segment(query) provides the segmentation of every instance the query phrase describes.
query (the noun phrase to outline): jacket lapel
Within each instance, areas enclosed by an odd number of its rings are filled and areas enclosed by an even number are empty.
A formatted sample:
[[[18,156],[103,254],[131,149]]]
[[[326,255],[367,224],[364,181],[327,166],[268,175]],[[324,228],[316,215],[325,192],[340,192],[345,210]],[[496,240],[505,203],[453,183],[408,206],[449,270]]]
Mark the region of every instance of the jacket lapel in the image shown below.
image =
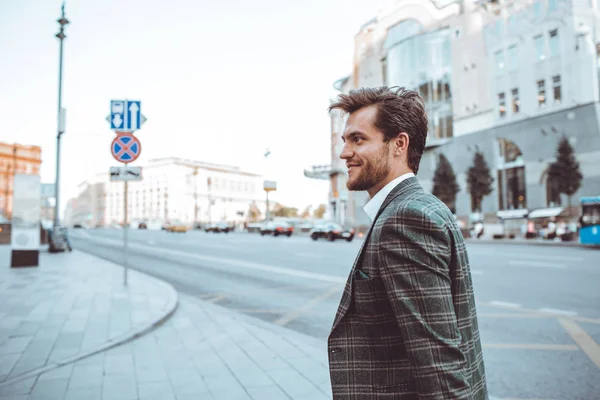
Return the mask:
[[[352,296],[352,281],[356,268],[360,263],[371,236],[372,231],[378,218],[386,207],[399,196],[409,194],[413,190],[420,187],[419,183],[416,177],[412,177],[406,179],[396,186],[388,195],[381,206],[373,221],[357,255],[354,262],[349,276],[333,323],[332,332],[350,307]]]

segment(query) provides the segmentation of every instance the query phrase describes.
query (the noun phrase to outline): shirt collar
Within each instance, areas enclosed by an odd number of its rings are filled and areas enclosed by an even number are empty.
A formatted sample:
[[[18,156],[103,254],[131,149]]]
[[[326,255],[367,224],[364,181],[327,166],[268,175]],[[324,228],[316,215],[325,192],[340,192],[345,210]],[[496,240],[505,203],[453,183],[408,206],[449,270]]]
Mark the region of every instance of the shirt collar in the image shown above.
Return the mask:
[[[373,221],[377,215],[381,206],[390,192],[399,184],[406,179],[416,176],[411,171],[398,177],[391,181],[372,197],[368,203],[363,208],[365,212],[369,217]]]

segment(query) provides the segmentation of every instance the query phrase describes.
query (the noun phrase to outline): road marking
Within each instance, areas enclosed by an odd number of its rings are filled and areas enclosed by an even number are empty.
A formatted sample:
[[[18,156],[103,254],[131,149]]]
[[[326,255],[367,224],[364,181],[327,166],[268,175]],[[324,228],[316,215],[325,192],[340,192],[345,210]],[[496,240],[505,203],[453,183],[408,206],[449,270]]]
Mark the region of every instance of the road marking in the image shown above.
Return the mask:
[[[323,258],[323,255],[316,254],[310,253],[295,253],[295,255],[304,257],[315,258],[319,258],[319,259]]]
[[[546,315],[537,313],[529,313],[519,312],[517,313],[478,313],[477,316],[481,318],[541,318],[553,318],[556,316],[547,314]]]
[[[541,260],[543,259],[557,261],[578,262],[584,261],[584,257],[580,257],[558,256],[549,256],[545,255],[527,254],[519,254],[518,256],[522,258],[540,259]]]
[[[147,243],[151,245],[155,245],[157,243],[153,240],[148,240]]]
[[[600,369],[600,345],[593,340],[592,337],[575,322],[573,320],[564,318],[559,318],[559,321],[563,327],[569,334],[572,338],[586,354],[596,366]]]
[[[501,398],[497,397],[489,396],[489,400],[552,400],[554,399],[543,398],[545,399],[539,398],[512,398],[514,397],[508,398]]]
[[[574,316],[578,314],[577,312],[570,311],[557,309],[549,308],[539,308],[538,310],[541,312],[546,313],[553,314],[570,316]]]
[[[547,313],[543,313],[538,310],[526,308],[519,308],[519,313],[523,313],[523,315],[531,316],[532,318],[536,317],[544,317],[553,318],[558,316]],[[564,316],[570,319],[576,321],[600,325],[600,318],[595,318],[585,317],[577,315],[571,316]],[[489,302],[480,301],[476,300],[479,305],[484,306],[489,306],[501,308],[516,308],[513,306],[507,306],[503,304],[514,304],[512,303],[508,303],[495,301]]]
[[[215,304],[227,298],[227,295],[217,295],[213,297],[205,300],[206,301],[209,303],[211,303]]]
[[[520,304],[508,302],[500,301],[493,301],[489,302],[490,305],[503,307],[514,308],[520,308],[522,307]]]
[[[334,283],[346,283],[347,277],[336,276],[287,268],[253,262],[214,256],[203,255],[165,248],[158,249],[155,247],[131,242],[130,247],[139,249],[153,253],[163,254],[167,253],[176,256],[186,257],[209,262],[214,262],[236,267],[256,270],[308,279]],[[102,242],[120,245],[123,243],[119,240],[104,238],[89,238],[90,241]]]
[[[567,351],[577,351],[579,348],[575,345],[569,345],[547,344],[517,344],[507,343],[485,344],[484,342],[483,346],[484,348],[499,349],[514,349],[537,350],[544,350]]]
[[[567,267],[563,264],[554,264],[546,262],[536,262],[521,260],[510,260],[508,265],[515,266],[535,267],[538,268],[549,268],[562,269]]]
[[[232,310],[237,311],[235,312],[254,314],[283,314],[288,310],[284,309],[245,309],[233,308]]]
[[[483,275],[484,273],[483,271],[479,270],[471,270],[471,275]]]
[[[321,294],[307,302],[302,306],[289,312],[273,322],[276,325],[280,326],[284,326],[308,311],[334,294],[338,293],[340,291],[340,287],[334,286],[327,291]]]

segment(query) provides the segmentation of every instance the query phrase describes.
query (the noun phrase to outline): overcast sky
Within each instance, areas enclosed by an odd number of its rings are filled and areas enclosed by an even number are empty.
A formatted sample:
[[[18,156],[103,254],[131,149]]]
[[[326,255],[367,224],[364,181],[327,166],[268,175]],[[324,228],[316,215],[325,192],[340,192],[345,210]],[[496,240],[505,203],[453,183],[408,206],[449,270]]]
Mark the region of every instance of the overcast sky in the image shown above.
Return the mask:
[[[303,176],[304,167],[330,162],[328,100],[336,94],[332,82],[352,72],[353,37],[362,24],[374,16],[388,0],[224,0],[220,1],[188,0],[157,1],[153,0],[71,0],[66,3],[67,18],[72,22],[65,30],[63,105],[67,110],[67,132],[63,138],[61,204],[76,194],[76,186],[88,177],[117,164],[110,154],[110,143],[114,135],[105,119],[111,99],[139,99],[148,122],[136,133],[142,144],[142,154],[136,163],[142,165],[152,158],[173,156],[234,165],[260,173],[264,171],[264,149],[270,148],[269,177],[278,181],[278,191],[272,196],[275,201],[300,208],[327,201],[328,182],[310,180]],[[0,141],[42,145],[42,182],[54,182],[58,75],[58,24],[61,2],[57,0],[0,0]]]

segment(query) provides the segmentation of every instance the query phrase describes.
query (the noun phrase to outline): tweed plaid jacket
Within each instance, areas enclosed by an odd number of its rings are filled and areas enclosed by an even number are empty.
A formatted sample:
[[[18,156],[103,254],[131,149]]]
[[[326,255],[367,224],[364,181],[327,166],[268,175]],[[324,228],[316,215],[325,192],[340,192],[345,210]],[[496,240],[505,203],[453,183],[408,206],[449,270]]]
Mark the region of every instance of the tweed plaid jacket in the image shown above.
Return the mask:
[[[392,190],[382,205],[357,257],[346,284],[328,341],[330,375],[334,399],[370,400],[375,399],[487,400],[488,396],[469,263],[463,237],[449,209],[434,196],[423,191],[415,177],[405,180]]]

